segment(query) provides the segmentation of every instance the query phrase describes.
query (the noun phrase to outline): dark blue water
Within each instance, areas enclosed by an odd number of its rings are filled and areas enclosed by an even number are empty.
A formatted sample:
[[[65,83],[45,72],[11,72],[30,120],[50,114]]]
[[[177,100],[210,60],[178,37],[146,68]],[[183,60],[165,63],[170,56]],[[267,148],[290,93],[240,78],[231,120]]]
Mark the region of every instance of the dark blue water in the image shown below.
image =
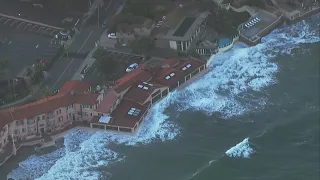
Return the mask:
[[[206,180],[210,179],[233,180],[315,180],[319,179],[319,58],[320,41],[319,34],[319,15],[294,25],[284,25],[263,39],[263,43],[250,48],[240,42],[229,52],[216,56],[209,72],[198,81],[183,89],[173,93],[155,106],[139,132],[134,136],[124,136],[107,133],[98,133],[78,132],[69,135],[65,138],[64,147],[44,155],[33,155],[25,160],[26,156],[20,155],[9,161],[8,165],[1,172],[8,172],[16,168],[11,174],[12,177],[27,177],[50,180],[80,179],[89,180],[97,179],[132,180]]]

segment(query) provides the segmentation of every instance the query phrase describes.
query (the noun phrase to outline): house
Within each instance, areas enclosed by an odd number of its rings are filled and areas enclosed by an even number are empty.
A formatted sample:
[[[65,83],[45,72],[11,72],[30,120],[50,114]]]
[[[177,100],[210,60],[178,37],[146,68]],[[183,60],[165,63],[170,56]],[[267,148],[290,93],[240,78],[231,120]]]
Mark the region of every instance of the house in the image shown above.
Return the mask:
[[[154,23],[149,19],[144,19],[141,17],[135,17],[133,23],[118,23],[116,32],[116,36],[117,40],[122,46],[126,46],[135,39],[139,37],[144,37],[153,38],[155,42],[155,46],[158,48],[170,48],[180,52],[187,52],[191,46],[204,31],[207,18],[210,13],[207,11],[200,13],[188,14],[182,17],[168,17],[164,16],[163,19],[155,23]],[[171,23],[170,20],[175,18],[179,18],[175,23]],[[177,9],[182,11],[185,9]]]

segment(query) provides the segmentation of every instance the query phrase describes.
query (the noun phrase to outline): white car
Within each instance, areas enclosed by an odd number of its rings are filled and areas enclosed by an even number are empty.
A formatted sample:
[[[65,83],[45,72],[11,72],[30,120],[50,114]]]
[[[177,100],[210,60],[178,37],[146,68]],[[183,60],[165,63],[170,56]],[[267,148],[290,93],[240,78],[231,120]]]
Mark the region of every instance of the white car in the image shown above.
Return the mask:
[[[116,39],[116,34],[114,33],[110,33],[112,34],[108,34],[108,38],[112,39]]]
[[[137,68],[139,65],[136,63],[132,64],[126,69],[126,72],[130,72]]]

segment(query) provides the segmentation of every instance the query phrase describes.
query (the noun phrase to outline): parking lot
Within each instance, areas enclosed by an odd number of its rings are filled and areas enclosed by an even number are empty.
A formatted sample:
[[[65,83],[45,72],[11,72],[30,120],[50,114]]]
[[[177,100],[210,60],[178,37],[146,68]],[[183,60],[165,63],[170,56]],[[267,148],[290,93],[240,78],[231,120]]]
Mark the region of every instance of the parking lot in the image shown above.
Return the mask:
[[[105,51],[104,56],[108,56],[113,58],[118,62],[124,63],[128,65],[135,63],[140,64],[144,58],[143,56],[134,55],[127,53],[112,51],[108,50],[110,51]]]
[[[5,16],[0,16],[0,26],[5,27],[13,28],[18,30],[27,31],[35,33],[45,35],[43,36],[48,36],[52,37],[62,30],[60,29],[62,28],[56,28],[52,26],[47,26],[33,23],[25,21],[12,18],[4,17]]]
[[[0,59],[8,59],[10,64],[10,75],[14,77],[20,72],[27,66],[30,66],[35,63],[37,59],[44,59],[51,60],[61,50],[61,46],[57,44],[50,44],[51,38],[40,36],[36,34],[28,32],[18,32],[4,31],[5,36],[3,38],[1,47],[0,48]]]
[[[124,53],[112,51],[104,51],[103,57],[104,56],[108,56],[114,58],[119,64],[115,68],[113,72],[110,72],[109,79],[110,81],[114,81],[120,78],[126,74],[126,68],[131,64],[135,63],[140,64],[143,60],[143,56],[131,55],[127,53]],[[106,82],[102,74],[99,70],[97,61],[95,62],[84,76],[84,81],[86,81],[90,83],[94,86],[100,84],[100,85]]]

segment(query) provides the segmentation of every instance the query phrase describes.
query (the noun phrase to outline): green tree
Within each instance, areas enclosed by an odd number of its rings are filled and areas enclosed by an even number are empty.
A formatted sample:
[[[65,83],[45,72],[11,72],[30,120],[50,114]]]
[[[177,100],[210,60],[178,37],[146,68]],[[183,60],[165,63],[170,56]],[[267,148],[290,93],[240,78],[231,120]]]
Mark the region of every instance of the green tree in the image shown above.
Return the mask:
[[[130,48],[132,53],[141,55],[145,55],[149,52],[154,48],[154,40],[150,38],[146,38],[142,37],[143,38],[138,38],[132,41],[129,46]]]
[[[116,70],[113,70],[117,67],[117,63],[113,58],[109,56],[104,56],[106,57],[98,58],[97,60],[98,64],[98,68],[100,72],[101,73],[103,74],[105,78],[108,78],[110,74]]]
[[[42,71],[38,69],[35,69],[35,71],[31,79],[32,79],[33,83],[37,84],[38,83],[39,83],[43,80],[44,76]]]
[[[48,97],[54,95],[54,92],[47,86],[41,86],[40,90],[41,92],[39,93],[41,93],[43,97]]]
[[[10,65],[9,64],[9,60],[5,59],[6,60],[0,60],[0,71],[4,72],[6,78],[8,83],[8,87],[10,88],[11,87],[10,83],[9,74],[9,69]]]

